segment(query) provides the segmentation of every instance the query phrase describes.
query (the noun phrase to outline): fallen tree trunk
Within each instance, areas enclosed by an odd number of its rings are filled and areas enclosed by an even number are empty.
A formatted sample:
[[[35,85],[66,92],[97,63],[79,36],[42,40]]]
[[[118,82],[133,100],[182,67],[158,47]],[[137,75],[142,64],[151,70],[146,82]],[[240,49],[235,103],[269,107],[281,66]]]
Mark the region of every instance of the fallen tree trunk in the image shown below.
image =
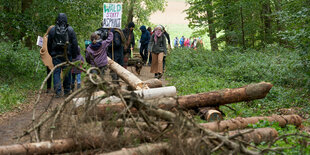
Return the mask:
[[[254,124],[260,121],[261,120],[266,120],[270,122],[278,122],[280,127],[283,127],[287,125],[287,124],[291,124],[296,126],[298,127],[301,125],[302,121],[301,117],[297,115],[282,115],[284,116],[278,115],[273,115],[269,117],[255,117],[243,118],[239,117],[235,119],[227,120],[216,122],[205,123],[199,124],[203,127],[209,129],[209,130],[218,132],[229,131],[238,129],[242,129],[246,128],[249,124]]]
[[[8,154],[12,155],[37,154],[55,154],[62,153],[71,152],[84,149],[96,148],[100,147],[101,142],[100,142],[99,138],[91,138],[91,140],[86,140],[76,141],[73,139],[69,138],[68,139],[54,140],[53,142],[49,141],[46,141],[37,143],[17,144],[5,146],[0,146],[0,153],[1,155]]]
[[[142,82],[144,83],[150,88],[156,88],[164,86],[162,85],[162,81],[156,78],[152,78],[154,79],[150,79]]]
[[[212,107],[226,104],[239,102],[244,101],[249,101],[257,99],[261,99],[265,97],[273,85],[269,83],[263,82],[261,82],[257,84],[251,84],[240,88],[230,89],[226,89],[218,91],[203,93],[196,94],[192,95],[180,96],[177,101],[180,106],[180,107],[188,109],[203,107]]]
[[[145,84],[137,77],[132,73],[126,69],[124,68],[120,65],[112,60],[108,57],[108,64],[111,70],[112,70],[123,80],[131,87],[135,90],[144,89],[148,89],[148,86]]]
[[[223,120],[223,117],[221,112],[219,111],[218,110],[218,109],[211,107],[202,107],[204,108],[199,108],[199,113],[201,113],[201,114],[205,120],[207,120],[209,122],[218,121]]]
[[[250,132],[250,130],[234,131],[229,132],[227,135],[231,137],[236,136],[237,139],[245,141],[250,143],[251,142],[255,142],[253,143],[258,144],[262,142],[266,142],[270,141],[274,139],[278,136],[278,132],[275,129],[271,128],[261,128],[257,129],[254,129],[254,130]],[[156,143],[152,144],[144,144],[138,147],[132,148],[124,148],[121,150],[108,153],[104,153],[101,155],[123,155],[144,154],[157,154],[164,153],[168,148],[169,150],[169,143]],[[198,140],[202,140],[199,138],[191,138],[185,141],[189,144],[193,144]],[[241,134],[241,133],[245,133],[246,134]]]

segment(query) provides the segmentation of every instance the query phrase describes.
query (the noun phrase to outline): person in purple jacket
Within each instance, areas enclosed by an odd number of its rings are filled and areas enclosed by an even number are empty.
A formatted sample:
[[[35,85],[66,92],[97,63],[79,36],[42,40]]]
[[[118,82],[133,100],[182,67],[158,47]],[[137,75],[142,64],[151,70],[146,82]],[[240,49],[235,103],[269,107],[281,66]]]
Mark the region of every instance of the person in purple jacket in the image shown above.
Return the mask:
[[[75,79],[77,82],[77,88],[78,90],[81,86],[81,72],[83,72],[79,69],[75,67],[73,67],[71,71],[72,75],[70,76],[72,77],[71,82],[71,89],[73,93],[75,86]],[[84,63],[84,59],[83,57],[80,53],[80,48],[78,45],[77,57],[74,59],[72,59],[73,62],[77,61],[81,61],[80,66],[81,68],[83,63]]]
[[[87,48],[86,57],[86,61],[94,67],[98,67],[103,75],[105,70],[106,70],[108,62],[107,53],[107,49],[110,43],[112,42],[113,38],[113,33],[109,31],[107,39],[103,40],[101,40],[99,35],[97,33],[93,33],[91,36],[91,42],[92,42]]]

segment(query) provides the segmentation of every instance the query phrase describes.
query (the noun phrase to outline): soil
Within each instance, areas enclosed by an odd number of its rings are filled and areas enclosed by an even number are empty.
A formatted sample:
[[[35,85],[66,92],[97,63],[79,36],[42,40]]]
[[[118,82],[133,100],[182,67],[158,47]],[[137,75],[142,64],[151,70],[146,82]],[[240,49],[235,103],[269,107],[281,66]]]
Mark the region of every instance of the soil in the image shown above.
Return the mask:
[[[30,142],[29,136],[25,136],[27,137],[17,141],[16,137],[20,136],[25,131],[30,127],[32,120],[34,103],[35,103],[38,94],[32,93],[33,94],[28,96],[27,102],[17,107],[13,110],[4,114],[0,115],[0,146],[5,145],[21,143]],[[45,110],[50,106],[56,105],[64,101],[64,97],[58,98],[54,98],[54,93],[42,93],[40,99],[40,100],[36,108],[36,114],[44,114]],[[150,66],[143,66],[139,76],[135,71],[135,67],[128,67],[128,70],[132,72],[143,81],[154,78],[154,74],[150,73]],[[168,83],[164,79],[164,77],[162,77],[163,85],[165,85]]]

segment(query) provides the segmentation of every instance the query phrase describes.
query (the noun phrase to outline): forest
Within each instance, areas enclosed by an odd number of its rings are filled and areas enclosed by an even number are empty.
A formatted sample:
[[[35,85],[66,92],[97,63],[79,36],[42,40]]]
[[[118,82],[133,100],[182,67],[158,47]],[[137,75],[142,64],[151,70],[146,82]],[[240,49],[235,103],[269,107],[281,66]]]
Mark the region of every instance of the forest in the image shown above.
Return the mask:
[[[85,50],[84,40],[89,40],[91,34],[102,25],[103,3],[122,3],[123,8],[121,25],[124,29],[132,20],[136,25],[134,31],[137,44],[141,34],[139,27],[143,25],[156,26],[150,20],[150,16],[158,11],[164,11],[169,1],[181,1],[187,4],[186,19],[190,23],[183,26],[192,30],[191,37],[204,37],[204,47],[195,49],[187,48],[172,48],[166,56],[166,70],[161,80],[164,84],[162,93],[175,86],[177,92],[174,97],[169,98],[161,96],[155,99],[146,99],[134,93],[139,90],[129,83],[133,90],[120,90],[103,79],[94,80],[87,70],[92,68],[86,64],[82,65],[85,71],[82,75],[84,86],[65,99],[52,101],[52,97],[50,103],[61,102],[50,107],[34,119],[30,117],[28,122],[17,136],[23,146],[42,154],[58,153],[119,154],[129,153],[146,154],[263,154],[310,154],[310,8],[310,0],[112,0],[0,0],[0,135],[5,135],[5,121],[29,110],[31,114],[48,96],[41,93],[46,71],[40,59],[40,49],[36,44],[37,36],[43,36],[49,26],[54,25],[57,15],[62,12],[67,14],[69,23],[76,33],[81,51]],[[250,87],[264,87],[269,87],[263,97],[257,97],[261,89],[255,89],[254,97],[246,96],[244,100],[241,92],[224,103],[225,95]],[[223,121],[209,122],[204,115],[203,108],[220,111]],[[204,107],[196,97],[200,95],[212,95],[219,94],[220,99],[209,97],[214,105]],[[50,151],[32,149],[35,143],[41,144],[53,140],[56,149]],[[20,150],[10,147],[11,142],[0,141],[0,154],[6,154],[8,149],[13,151],[8,154],[14,154]],[[100,100],[114,95],[121,99],[116,104],[112,100],[103,105]],[[76,109],[74,101],[82,99],[85,105]],[[174,33],[169,37],[182,36],[182,32]],[[97,90],[105,91],[105,94],[96,95]],[[111,70],[120,69],[111,63]],[[138,45],[133,52],[139,53]],[[232,131],[236,125],[238,130]],[[244,125],[246,121],[253,122]],[[66,144],[64,147],[57,143]]]

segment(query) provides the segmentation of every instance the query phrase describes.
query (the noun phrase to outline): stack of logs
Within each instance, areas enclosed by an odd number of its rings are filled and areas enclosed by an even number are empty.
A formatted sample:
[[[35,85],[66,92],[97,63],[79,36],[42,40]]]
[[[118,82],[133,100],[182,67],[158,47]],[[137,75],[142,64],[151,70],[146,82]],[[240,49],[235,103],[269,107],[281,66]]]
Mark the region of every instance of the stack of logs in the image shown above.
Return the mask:
[[[249,131],[249,129],[243,130],[250,124],[254,124],[262,120],[266,120],[270,122],[278,122],[279,126],[283,127],[289,123],[298,127],[302,124],[302,119],[297,115],[287,115],[281,116],[275,115],[267,117],[263,117],[237,118],[229,120],[222,120],[222,114],[218,110],[221,105],[264,98],[269,92],[273,85],[269,83],[263,82],[248,85],[243,87],[232,89],[226,89],[218,91],[181,96],[176,96],[176,89],[174,86],[166,87],[162,87],[162,83],[157,79],[152,79],[147,81],[143,81],[138,78],[132,73],[122,67],[110,59],[109,64],[110,69],[117,73],[123,81],[129,85],[134,90],[132,92],[147,102],[148,106],[152,106],[167,111],[173,112],[177,110],[187,111],[190,110],[194,110],[204,114],[204,118],[211,122],[207,123],[199,123],[200,127],[215,132],[222,133],[229,136],[237,135],[241,133],[245,133],[238,138],[244,141],[251,142],[258,144],[264,141],[271,141],[279,135],[276,130],[272,128],[261,128]],[[76,151],[79,149],[85,149],[97,147],[101,147],[100,142],[94,138],[92,144],[82,141],[77,142],[70,138],[65,139],[48,141],[38,143],[18,144],[6,146],[0,146],[0,154],[41,154],[62,153]],[[115,96],[111,96],[100,101],[94,109],[96,116],[105,117],[107,111],[121,112],[125,109],[125,105],[122,102],[121,98]],[[109,154],[151,154],[166,149],[169,145],[165,142],[150,144],[145,144],[138,147],[119,150],[119,151],[108,153]],[[77,109],[82,108],[88,98],[76,98],[72,100]],[[104,95],[106,93],[101,91],[94,94],[90,100],[94,100]],[[134,114],[139,112],[136,108],[131,107],[129,111]],[[191,138],[187,139],[188,143],[196,138]],[[139,127],[143,127],[142,123]]]

